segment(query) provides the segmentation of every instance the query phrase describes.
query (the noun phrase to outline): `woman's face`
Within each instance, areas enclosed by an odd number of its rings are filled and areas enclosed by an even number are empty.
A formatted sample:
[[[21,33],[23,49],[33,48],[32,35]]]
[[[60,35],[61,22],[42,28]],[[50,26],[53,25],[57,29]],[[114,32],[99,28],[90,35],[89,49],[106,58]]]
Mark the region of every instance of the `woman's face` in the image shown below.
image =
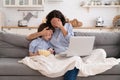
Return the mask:
[[[55,28],[59,27],[58,26],[58,24],[57,23],[61,20],[58,18],[52,18],[51,21],[51,25]]]

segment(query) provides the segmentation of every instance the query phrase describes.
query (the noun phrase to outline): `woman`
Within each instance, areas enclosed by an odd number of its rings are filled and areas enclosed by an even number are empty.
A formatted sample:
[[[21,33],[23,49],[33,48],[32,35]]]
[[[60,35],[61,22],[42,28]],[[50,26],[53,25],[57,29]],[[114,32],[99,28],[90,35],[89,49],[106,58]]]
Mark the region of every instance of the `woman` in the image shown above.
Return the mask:
[[[52,29],[56,31],[54,32],[52,37],[50,41],[51,45],[52,44],[56,54],[58,54],[67,50],[69,43],[69,41],[70,37],[74,35],[73,33],[73,29],[70,23],[67,23],[63,14],[58,10],[54,10],[52,11],[48,14],[46,18],[47,20],[46,22],[50,28],[54,28]],[[79,71],[78,69],[74,68],[74,69],[67,72],[64,77],[64,80],[76,80],[77,75]],[[27,39],[30,40],[31,40],[43,35],[49,35],[51,32],[51,30],[47,30],[47,29],[46,27],[43,31],[36,33],[34,33],[28,36]]]

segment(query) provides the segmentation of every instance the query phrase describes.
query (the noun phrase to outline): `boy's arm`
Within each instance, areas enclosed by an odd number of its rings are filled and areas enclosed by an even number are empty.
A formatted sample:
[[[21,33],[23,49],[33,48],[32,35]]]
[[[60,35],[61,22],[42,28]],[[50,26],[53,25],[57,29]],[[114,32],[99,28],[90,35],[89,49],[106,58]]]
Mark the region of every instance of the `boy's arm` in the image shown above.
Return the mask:
[[[37,53],[35,53],[29,52],[29,56],[35,56],[39,54]]]
[[[34,54],[35,53],[29,52],[29,56],[33,56]]]

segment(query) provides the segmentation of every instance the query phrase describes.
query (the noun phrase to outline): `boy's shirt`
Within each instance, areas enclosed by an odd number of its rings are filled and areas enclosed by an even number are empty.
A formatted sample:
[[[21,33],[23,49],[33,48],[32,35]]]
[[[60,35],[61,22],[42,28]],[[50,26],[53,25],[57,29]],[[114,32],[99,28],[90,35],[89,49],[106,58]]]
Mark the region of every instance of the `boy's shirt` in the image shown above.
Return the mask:
[[[52,47],[49,41],[45,41],[45,40],[41,38],[36,38],[38,39],[35,39],[32,41],[31,42],[29,45],[29,52],[33,52],[34,53],[38,51],[39,49],[43,50],[47,50]]]

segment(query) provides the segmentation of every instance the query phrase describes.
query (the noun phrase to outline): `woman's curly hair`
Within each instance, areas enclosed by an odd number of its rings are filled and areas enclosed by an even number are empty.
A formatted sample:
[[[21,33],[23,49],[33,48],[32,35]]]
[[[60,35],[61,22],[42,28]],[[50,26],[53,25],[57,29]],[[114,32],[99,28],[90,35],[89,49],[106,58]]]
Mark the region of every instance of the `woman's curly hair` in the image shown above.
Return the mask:
[[[62,22],[63,26],[66,22],[66,20],[63,14],[58,10],[55,10],[51,11],[46,17],[46,21],[47,19],[46,23],[50,26],[48,27],[53,27],[51,24],[51,20],[54,18],[59,18]]]

